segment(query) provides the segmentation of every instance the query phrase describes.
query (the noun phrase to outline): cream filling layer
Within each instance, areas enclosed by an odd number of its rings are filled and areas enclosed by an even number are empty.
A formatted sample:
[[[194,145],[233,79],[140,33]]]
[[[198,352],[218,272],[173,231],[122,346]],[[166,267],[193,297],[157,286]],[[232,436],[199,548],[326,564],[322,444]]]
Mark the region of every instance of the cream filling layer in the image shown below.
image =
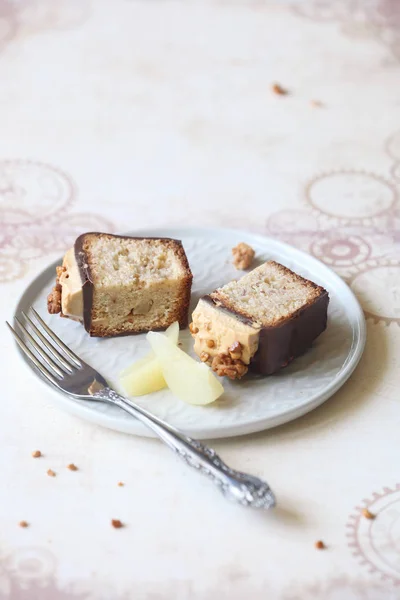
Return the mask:
[[[59,279],[62,288],[61,295],[61,305],[62,313],[72,319],[82,321],[83,319],[83,297],[81,277],[75,257],[74,248],[70,248],[66,253],[63,260],[63,266],[65,270],[61,275]]]
[[[194,331],[198,330],[194,335],[195,342],[194,347],[195,352],[199,357],[204,352],[210,355],[211,358],[222,353],[228,353],[228,349],[237,341],[242,345],[242,354],[241,359],[245,364],[249,364],[251,359],[254,355],[258,348],[260,329],[258,326],[252,326],[244,323],[238,318],[222,310],[205,300],[200,299],[198,304],[192,316]]]

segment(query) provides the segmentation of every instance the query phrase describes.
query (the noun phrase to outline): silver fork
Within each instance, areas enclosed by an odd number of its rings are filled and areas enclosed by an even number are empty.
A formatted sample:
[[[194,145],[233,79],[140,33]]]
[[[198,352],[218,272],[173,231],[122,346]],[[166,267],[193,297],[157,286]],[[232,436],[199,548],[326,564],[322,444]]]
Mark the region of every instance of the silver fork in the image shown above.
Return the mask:
[[[258,508],[272,508],[276,504],[274,495],[267,483],[254,476],[231,469],[220,458],[213,449],[198,441],[189,437],[144,409],[123,397],[109,387],[103,376],[87,364],[66,346],[58,336],[52,331],[35,310],[31,306],[30,310],[36,322],[23,312],[21,314],[29,326],[30,332],[18,317],[14,317],[19,329],[23,335],[21,335],[6,322],[21,349],[48,382],[66,394],[82,400],[101,401],[117,406],[136,418],[148,427],[189,465],[211,478],[225,496],[243,505]]]

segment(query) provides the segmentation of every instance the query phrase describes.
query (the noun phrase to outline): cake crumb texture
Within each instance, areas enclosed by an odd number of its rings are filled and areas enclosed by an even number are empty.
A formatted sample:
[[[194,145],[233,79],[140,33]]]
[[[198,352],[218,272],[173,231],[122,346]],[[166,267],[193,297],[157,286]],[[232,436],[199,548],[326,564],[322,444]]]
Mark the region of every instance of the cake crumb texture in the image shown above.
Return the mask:
[[[181,241],[159,238],[133,238],[95,233],[87,233],[76,241],[75,250],[80,256],[81,267],[86,274],[87,283],[92,289],[90,324],[85,320],[85,326],[92,336],[119,335],[165,329],[176,320],[182,329],[187,326],[188,311],[192,279],[192,275]],[[87,301],[84,289],[84,307]]]
[[[326,293],[323,288],[293,272],[284,266],[274,261],[268,261],[244,276],[238,281],[233,281],[212,293],[211,297],[215,302],[219,302],[229,309],[266,327],[275,326],[286,319],[294,316],[299,311],[316,301],[321,295]]]

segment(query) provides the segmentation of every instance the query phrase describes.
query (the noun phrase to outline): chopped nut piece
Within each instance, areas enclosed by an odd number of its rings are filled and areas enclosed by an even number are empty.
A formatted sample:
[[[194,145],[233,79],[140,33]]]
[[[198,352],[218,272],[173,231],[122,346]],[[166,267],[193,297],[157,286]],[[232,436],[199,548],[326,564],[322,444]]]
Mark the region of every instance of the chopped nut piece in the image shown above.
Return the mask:
[[[120,487],[123,487],[124,485],[124,484],[121,480],[120,483],[119,481],[117,485]]]
[[[47,300],[47,306],[49,314],[56,314],[61,313],[61,284],[59,283],[59,279],[61,275],[66,269],[65,267],[61,266],[57,266],[56,269],[56,276],[57,274],[55,286],[53,287],[52,292],[48,295]]]
[[[57,314],[61,312],[61,291],[58,290],[54,287],[52,292],[48,295],[47,300],[47,304],[48,312],[51,314]]]
[[[72,463],[68,465],[67,464],[67,468],[72,471],[77,471],[78,469],[78,467]]]
[[[229,355],[225,354],[219,354],[213,358],[212,363],[212,370],[220,376],[226,376],[233,380],[234,379],[239,379],[248,372],[248,367],[240,360],[233,360]]]
[[[255,256],[255,252],[252,247],[245,243],[242,242],[232,249],[232,253],[234,258],[233,263],[236,269],[243,270],[248,269],[251,265]]]
[[[200,360],[203,362],[206,362],[210,359],[210,355],[208,353],[204,352],[202,352],[200,356]]]
[[[123,526],[122,522],[118,519],[113,519],[112,518],[111,523],[114,528],[122,528]]]
[[[48,469],[47,471],[47,475],[53,477],[57,476],[56,475],[56,474],[52,469]]]
[[[56,269],[56,276],[57,274],[56,282],[56,286],[59,285],[59,279],[63,272],[64,273],[66,271],[66,267],[64,266],[57,266]]]
[[[41,452],[40,450],[36,450],[32,452],[32,457],[37,458],[42,456]]]
[[[19,522],[19,526],[22,528],[27,528],[29,525],[27,521],[23,520]]]
[[[229,349],[229,353],[231,358],[237,360],[241,358],[242,354],[242,346],[237,340]]]
[[[191,333],[193,334],[197,334],[199,331],[200,330],[196,327],[195,327],[193,323],[190,323],[189,328]]]
[[[276,83],[272,85],[272,90],[275,94],[282,95],[286,95],[288,94],[288,90],[282,87],[280,84]]]
[[[365,518],[370,519],[374,519],[376,515],[370,512],[367,508],[363,508],[362,510],[362,514]]]
[[[206,344],[208,348],[213,348],[215,347],[215,343],[214,340],[210,339],[208,340],[207,340]]]
[[[225,371],[224,375],[233,380],[237,378],[236,377],[237,373],[235,369],[231,368],[226,368]]]
[[[246,364],[245,364],[240,360],[235,360],[234,363],[235,369],[237,373],[237,377],[239,378],[246,374],[248,370],[248,368]]]
[[[318,549],[325,549],[326,547],[323,541],[319,540],[315,542],[315,547]]]

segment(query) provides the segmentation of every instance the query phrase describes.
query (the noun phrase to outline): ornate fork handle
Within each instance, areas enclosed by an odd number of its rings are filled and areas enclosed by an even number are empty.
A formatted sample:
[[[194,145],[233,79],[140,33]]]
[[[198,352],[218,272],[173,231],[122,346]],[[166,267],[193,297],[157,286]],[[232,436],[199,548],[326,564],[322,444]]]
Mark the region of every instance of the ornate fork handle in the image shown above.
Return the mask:
[[[206,475],[218,486],[223,494],[233,500],[243,505],[259,508],[272,508],[275,504],[275,497],[268,484],[258,478],[232,469],[224,463],[214,450],[206,445],[183,434],[173,427],[147,411],[123,397],[108,387],[104,387],[94,392],[93,396],[106,401],[119,407],[138,419],[147,426],[189,465]]]

